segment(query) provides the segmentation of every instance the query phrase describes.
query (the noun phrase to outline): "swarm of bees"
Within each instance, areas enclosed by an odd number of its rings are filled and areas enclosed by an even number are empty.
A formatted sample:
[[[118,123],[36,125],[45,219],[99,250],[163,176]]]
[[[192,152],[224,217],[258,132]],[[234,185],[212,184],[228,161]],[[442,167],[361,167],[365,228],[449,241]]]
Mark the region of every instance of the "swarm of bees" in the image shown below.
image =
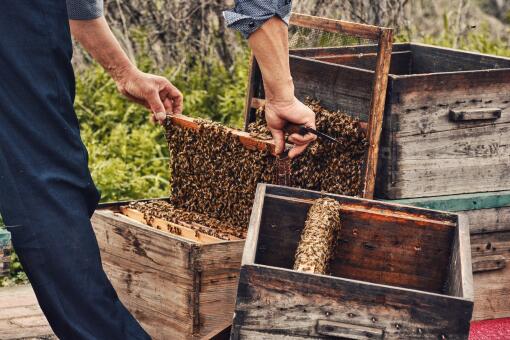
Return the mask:
[[[167,125],[167,136],[171,157],[171,167],[173,180],[170,201],[178,208],[203,214],[242,229],[247,229],[257,183],[262,182],[273,184],[275,159],[268,151],[249,150],[242,145],[238,138],[222,125],[204,120],[198,120],[199,127],[197,131],[176,126],[171,123]]]
[[[290,185],[313,190],[324,191],[355,196],[360,194],[362,181],[362,167],[367,145],[365,135],[358,120],[342,113],[329,111],[321,107],[318,101],[308,100],[307,104],[317,113],[317,129],[341,141],[342,145],[320,140],[316,141],[300,156],[292,161],[276,158],[267,151],[262,151],[247,149],[231,131],[220,124],[204,120],[197,120],[198,130],[175,125],[168,121],[166,127],[171,158],[170,162],[172,174],[172,189],[169,202],[161,201],[132,204],[132,208],[143,212],[147,220],[156,217],[173,223],[188,225],[204,233],[223,239],[228,239],[229,234],[243,239],[248,225],[257,184],[259,182]],[[258,119],[248,127],[251,135],[260,139],[272,139],[266,126],[263,108],[258,111]]]
[[[363,180],[362,169],[368,145],[365,132],[361,127],[359,120],[343,113],[329,111],[320,106],[320,101],[308,99],[304,102],[316,113],[316,124],[318,130],[331,136],[340,141],[342,145],[319,139],[312,143],[303,154],[293,160],[291,166],[290,185],[300,188],[346,195],[351,196],[359,196],[362,191]],[[248,126],[248,131],[253,136],[259,138],[270,137],[270,132],[267,130],[263,106],[257,112],[257,120]]]
[[[155,201],[133,202],[128,205],[129,208],[142,212],[145,220],[149,222],[156,217],[179,225],[183,225],[196,231],[224,240],[229,240],[231,235],[244,239],[246,236],[245,230],[226,223],[217,219],[212,218],[203,214],[177,208],[168,202],[160,199]]]
[[[295,256],[294,270],[311,273],[322,274],[327,274],[329,263],[334,252],[339,232],[341,228],[341,223],[340,214],[341,206],[339,202],[330,198],[321,198],[316,200],[309,210],[307,218]]]

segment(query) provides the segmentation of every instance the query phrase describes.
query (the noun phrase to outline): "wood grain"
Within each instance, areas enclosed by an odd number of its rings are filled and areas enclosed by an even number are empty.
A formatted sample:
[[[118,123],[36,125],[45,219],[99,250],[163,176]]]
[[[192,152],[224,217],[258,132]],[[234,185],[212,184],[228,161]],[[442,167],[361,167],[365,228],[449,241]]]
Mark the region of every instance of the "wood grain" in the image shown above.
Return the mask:
[[[384,113],[388,80],[388,76],[391,60],[393,37],[392,30],[385,30],[381,32],[379,43],[379,51],[377,57],[375,72],[375,78],[373,82],[373,87],[369,118],[368,123],[368,149],[366,161],[364,165],[365,181],[363,185],[363,197],[368,198],[373,198],[374,194],[377,170],[377,166],[379,151],[379,144],[382,131]]]
[[[250,332],[259,336],[258,338],[270,337],[276,339],[305,337],[310,338],[327,338],[317,333],[317,321],[322,320],[351,324],[355,327],[377,328],[383,330],[386,338],[412,339],[417,338],[440,338],[444,336],[449,339],[465,339],[469,331],[469,321],[471,317],[472,302],[457,298],[379,285],[372,285],[361,282],[332,277],[301,273],[288,270],[258,265],[247,265],[242,267],[232,338],[239,339]],[[256,338],[248,335],[248,339]]]
[[[231,321],[239,271],[244,241],[228,241],[216,240],[212,243],[199,243],[146,225],[135,220],[109,210],[98,210],[91,219],[101,251],[104,268],[123,302],[154,339],[198,339]],[[109,204],[113,209],[118,210],[118,204]]]
[[[226,128],[235,136],[238,137],[240,142],[248,149],[258,150],[263,151],[267,150],[274,154],[275,152],[275,146],[273,140],[263,140],[252,137],[249,133],[233,129]],[[195,130],[199,130],[199,125],[195,119],[181,115],[174,115],[169,117],[172,123],[184,128]]]
[[[343,277],[377,283],[396,285],[403,287],[439,292],[443,290],[450,253],[450,245],[453,235],[450,228],[427,229],[426,224],[421,224],[401,218],[346,210],[342,210],[342,228],[335,254],[330,264],[331,273]],[[266,197],[260,229],[256,260],[257,263],[286,268],[292,268],[295,253],[306,217],[310,205],[282,199],[276,197]],[[274,253],[275,246],[279,248],[280,252]]]
[[[386,29],[376,26],[349,22],[345,21],[313,16],[296,13],[292,13],[290,20],[290,25],[292,25],[314,29],[319,29],[323,31],[335,33],[340,33],[357,37],[361,37],[373,40],[378,40],[380,36]]]
[[[394,137],[392,142],[396,147],[392,155],[392,169],[382,169],[381,176],[387,175],[392,182],[386,181],[386,190],[382,193],[383,197],[393,199],[470,193],[479,192],[505,190],[510,189],[510,176],[506,176],[510,171],[510,139],[510,123],[467,128],[406,137]]]

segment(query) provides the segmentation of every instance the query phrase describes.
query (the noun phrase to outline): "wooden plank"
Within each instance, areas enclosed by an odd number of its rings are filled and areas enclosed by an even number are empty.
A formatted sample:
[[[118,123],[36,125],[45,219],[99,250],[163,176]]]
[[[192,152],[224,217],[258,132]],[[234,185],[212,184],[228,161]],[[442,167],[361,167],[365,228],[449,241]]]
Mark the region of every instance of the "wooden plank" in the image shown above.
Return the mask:
[[[195,242],[204,244],[221,242],[223,240],[220,239],[201,232],[188,227],[187,226],[169,222],[159,218],[152,218],[151,221],[146,221],[144,213],[127,207],[123,207],[119,209],[124,215],[133,219],[141,223],[149,225],[159,230],[163,230],[190,240]]]
[[[249,227],[244,249],[242,260],[242,264],[253,263],[255,260],[258,244],[258,239],[260,231],[260,226],[262,219],[262,213],[264,205],[264,197],[266,193],[266,184],[258,183],[254,199],[254,202],[250,218]]]
[[[128,260],[136,259],[139,263],[143,263],[146,267],[167,273],[172,274],[175,279],[188,279],[190,275],[186,272],[191,269],[189,259],[189,255],[193,242],[165,232],[157,230],[153,228],[109,211],[104,211],[98,210],[92,218],[92,223],[102,254],[107,254]]]
[[[416,216],[411,214],[407,214],[400,211],[394,211],[390,209],[383,209],[379,208],[375,209],[360,204],[346,203],[342,203],[340,208],[343,213],[372,214],[374,219],[381,219],[393,221],[404,219],[407,221],[411,221],[416,222],[417,225],[441,230],[446,227],[456,227],[457,223],[447,220],[428,219],[421,216]],[[295,204],[304,207],[307,211],[314,202],[314,200],[308,199],[296,198],[274,195],[270,194],[266,194],[266,198],[285,201],[290,204]]]
[[[468,223],[467,219],[463,216],[459,216],[458,225],[453,242],[448,275],[446,292],[451,296],[455,296],[462,297],[467,300],[473,301],[474,298],[471,253],[470,239]]]
[[[394,203],[408,205],[437,210],[458,212],[458,211],[491,209],[492,208],[510,207],[510,191],[496,191],[494,192],[482,192],[466,194],[450,195],[431,197],[424,197],[407,199],[393,200],[381,200],[390,203]]]
[[[473,274],[477,273],[482,272],[498,270],[504,269],[506,266],[506,258],[502,255],[492,255],[488,256],[478,257],[473,260]]]
[[[419,136],[397,137],[392,141],[398,149],[392,157],[396,163],[395,168],[390,170],[391,183],[386,182],[386,192],[380,193],[384,198],[395,199],[458,194],[491,191],[510,190],[510,184],[510,165],[508,161],[510,154],[510,132],[510,123],[487,126],[483,126],[440,132]],[[386,175],[384,170],[381,175]]]
[[[395,103],[391,108],[391,112],[386,113],[386,123],[385,128],[388,133],[394,133],[399,137],[428,134],[432,133],[481,126],[491,126],[495,124],[510,123],[510,102],[505,94],[506,92],[510,91],[510,83],[505,89],[499,88],[482,87],[474,89],[467,94],[462,90],[439,93],[423,93],[423,97],[427,97],[427,104],[422,104],[410,103],[406,105]],[[491,106],[496,106],[502,110],[501,116],[498,120],[474,121],[452,121],[450,118],[450,111],[470,111],[480,109],[484,109]],[[393,92],[392,96],[399,96],[399,92]],[[445,77],[444,81],[447,83],[449,78]],[[416,96],[418,102],[423,101]]]
[[[265,336],[278,339],[285,337],[318,337],[316,325],[318,320],[326,320],[351,324],[373,328],[383,329],[386,338],[437,338],[462,339],[468,337],[472,308],[472,302],[462,299],[410,290],[332,277],[300,273],[288,270],[257,265],[247,265],[242,267],[232,338],[237,340],[243,331],[259,332]]]
[[[410,46],[414,57],[414,68],[413,73],[426,73],[449,72],[475,70],[497,69],[510,68],[510,58],[508,58],[474,52],[463,51],[449,48],[414,43]]]
[[[485,234],[477,234],[471,235],[471,251],[473,258],[476,258],[494,255],[502,255],[510,260],[510,232],[496,232]]]
[[[359,118],[363,121],[368,121],[368,117],[370,110],[370,104],[373,88],[374,76],[374,72],[353,67],[328,63],[296,56],[290,56],[290,65],[295,87],[295,94],[298,99],[303,100],[307,97],[317,98],[321,100],[321,105],[325,108],[332,111],[339,111]]]
[[[502,318],[506,318],[510,317],[510,294],[510,265],[506,265],[502,270],[491,271],[487,272],[479,272],[474,274],[475,303],[474,305],[473,320],[481,320]]]
[[[200,312],[200,336],[207,339],[207,334],[224,328],[226,324],[231,324],[234,310],[240,268],[244,245],[244,241],[237,241],[235,242],[226,242],[219,244],[212,244],[201,247],[196,260],[196,267],[200,274],[199,310]]]
[[[449,221],[453,223],[457,223],[458,218],[457,214],[453,214],[441,211],[432,210],[392,203],[388,203],[381,201],[370,200],[334,194],[319,192],[303,189],[266,184],[266,195],[271,195],[280,196],[297,199],[317,199],[323,197],[331,197],[338,201],[344,205],[357,205],[366,209],[375,210],[391,211],[393,213],[401,214],[401,216],[417,217],[442,221]]]
[[[375,70],[377,59],[377,53],[358,53],[354,54],[327,55],[314,58],[321,61],[322,61],[365,69],[370,70]],[[409,51],[397,51],[392,53],[389,74],[410,74],[411,70],[412,53]]]
[[[363,213],[355,211],[342,210],[342,227],[334,257],[330,265],[331,274],[348,278],[437,292],[441,292],[444,286],[448,264],[451,252],[450,246],[453,236],[453,229],[444,225],[435,226],[399,217],[386,216],[373,213]],[[256,263],[286,268],[293,268],[294,256],[307,215],[309,204],[266,195],[256,250]],[[280,252],[273,252],[277,247]]]
[[[391,59],[393,36],[392,30],[385,30],[381,32],[375,72],[375,78],[373,84],[372,98],[368,126],[368,137],[367,135],[368,146],[367,159],[364,165],[364,176],[365,180],[363,184],[363,197],[368,198],[373,198],[374,194],[377,170],[377,166],[379,151],[379,143],[382,131],[383,120],[388,80],[388,75]]]
[[[470,226],[470,231],[472,235],[505,231],[510,231],[510,206],[507,206],[499,208],[487,209],[464,211],[458,213],[464,215],[468,218]]]
[[[301,14],[296,13],[292,13],[290,20],[290,25],[314,29],[318,29],[323,31],[335,33],[340,33],[357,37],[361,37],[373,40],[378,40],[380,36],[386,29],[371,25],[356,23],[340,20],[332,19]]]
[[[377,42],[372,44],[367,44],[352,46],[324,47],[319,47],[297,48],[290,49],[290,54],[292,55],[311,58],[315,58],[325,56],[331,56],[347,54],[366,53],[378,53],[378,46]],[[410,52],[411,44],[407,43],[394,43],[393,46],[393,52]]]
[[[233,129],[226,128],[235,136],[238,137],[240,142],[248,149],[264,151],[268,150],[269,151],[274,154],[275,150],[275,146],[273,140],[263,140],[252,137],[249,133]],[[195,130],[199,130],[199,125],[195,119],[181,115],[174,115],[170,117],[172,123],[184,128]]]

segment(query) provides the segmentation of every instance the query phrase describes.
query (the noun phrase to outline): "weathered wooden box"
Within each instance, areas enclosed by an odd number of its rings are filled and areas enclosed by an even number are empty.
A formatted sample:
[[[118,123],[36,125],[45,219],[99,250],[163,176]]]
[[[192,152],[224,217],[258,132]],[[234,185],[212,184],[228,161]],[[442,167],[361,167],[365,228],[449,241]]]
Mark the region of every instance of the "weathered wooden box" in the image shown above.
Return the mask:
[[[370,41],[375,44],[372,48],[373,70],[368,70],[330,63],[299,56],[294,52],[290,57],[290,67],[295,89],[295,96],[302,101],[309,97],[320,101],[321,106],[331,111],[339,111],[359,119],[366,135],[368,145],[363,166],[363,182],[358,196],[366,198],[373,198],[374,194],[379,150],[379,142],[382,129],[383,114],[385,102],[393,39],[393,30],[388,28],[355,23],[345,21],[293,13],[290,19],[290,29],[312,29],[306,35],[316,36],[312,32],[330,33],[343,35],[346,44],[350,42],[355,43],[360,39],[364,41]],[[265,103],[265,90],[261,71],[255,58],[252,58],[250,67],[249,80],[246,97],[245,112],[245,130],[249,129],[248,125],[256,120],[256,110]],[[330,50],[327,48],[306,48],[302,51]]]
[[[295,339],[336,337],[350,339],[408,339],[415,338],[438,339],[467,339],[473,306],[472,277],[468,226],[464,218],[455,214],[290,188],[259,184],[243,256],[232,334],[232,339]],[[342,203],[342,228],[335,255],[331,263],[331,276],[309,274],[291,270],[300,236],[312,200],[324,196],[332,197]]]
[[[394,199],[470,193],[503,190],[510,190],[510,94],[510,59],[419,44],[395,44],[393,48],[379,157],[375,196],[381,198]],[[296,50],[292,52],[295,56],[317,59],[323,62],[353,67],[346,75],[350,79],[356,79],[355,73],[362,79],[366,75],[357,68],[372,70],[375,66],[375,45],[349,48]],[[351,96],[355,102],[359,96],[355,85]]]
[[[100,246],[103,265],[121,300],[140,322],[153,339],[208,339],[210,334],[218,333],[231,323],[244,240],[235,241],[201,242],[191,238],[180,236],[146,225],[119,213],[119,207],[125,203],[102,205],[93,216],[92,223]]]
[[[440,210],[451,211],[468,218],[471,236],[471,248],[473,267],[474,289],[474,305],[473,320],[480,320],[510,317],[510,190],[500,192],[444,196],[439,197],[402,200],[396,201],[399,203]]]

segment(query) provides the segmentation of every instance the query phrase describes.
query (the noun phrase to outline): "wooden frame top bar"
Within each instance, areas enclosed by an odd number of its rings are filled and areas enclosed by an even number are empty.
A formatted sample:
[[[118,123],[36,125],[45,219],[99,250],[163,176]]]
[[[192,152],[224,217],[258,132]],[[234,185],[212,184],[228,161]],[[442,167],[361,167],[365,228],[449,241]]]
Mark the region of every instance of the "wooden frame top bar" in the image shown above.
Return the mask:
[[[275,156],[275,145],[273,140],[264,140],[253,137],[247,132],[237,130],[226,127],[224,128],[238,138],[240,142],[248,149],[252,150],[269,151]],[[196,119],[181,114],[169,116],[170,121],[174,124],[183,128],[186,128],[194,130],[198,130],[199,126]]]
[[[341,20],[319,17],[296,13],[292,13],[290,21],[290,25],[295,25],[301,27],[313,29],[318,29],[329,32],[336,33],[341,33],[373,40],[378,40],[382,31],[389,30],[391,29],[371,25],[355,23]]]

